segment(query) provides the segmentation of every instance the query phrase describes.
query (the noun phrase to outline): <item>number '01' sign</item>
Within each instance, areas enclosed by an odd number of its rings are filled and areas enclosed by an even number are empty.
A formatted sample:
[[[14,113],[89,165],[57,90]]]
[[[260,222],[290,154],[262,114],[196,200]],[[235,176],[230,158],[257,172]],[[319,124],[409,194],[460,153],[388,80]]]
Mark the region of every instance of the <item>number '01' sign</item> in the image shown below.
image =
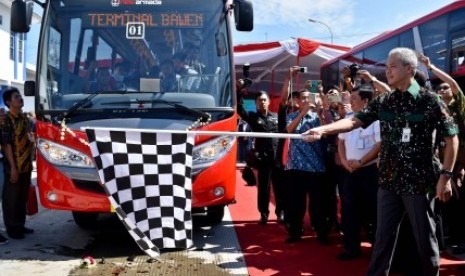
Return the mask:
[[[126,35],[127,39],[144,39],[145,35],[145,23],[143,22],[128,22],[126,25]]]

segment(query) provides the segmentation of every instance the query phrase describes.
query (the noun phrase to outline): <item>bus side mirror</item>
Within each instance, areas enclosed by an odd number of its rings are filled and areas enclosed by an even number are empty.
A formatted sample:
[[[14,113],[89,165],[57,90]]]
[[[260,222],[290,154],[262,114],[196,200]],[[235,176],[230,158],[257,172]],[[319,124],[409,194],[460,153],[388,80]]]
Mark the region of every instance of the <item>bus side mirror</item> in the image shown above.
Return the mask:
[[[240,31],[252,31],[253,29],[254,22],[253,21],[253,6],[251,1],[249,0],[234,0],[234,9],[235,25],[237,30]]]
[[[10,28],[12,32],[21,33],[25,33],[29,32],[32,18],[33,8],[33,1],[13,0],[11,7],[11,13]]]
[[[27,96],[34,96],[35,94],[35,81],[25,81],[24,84],[24,95]]]

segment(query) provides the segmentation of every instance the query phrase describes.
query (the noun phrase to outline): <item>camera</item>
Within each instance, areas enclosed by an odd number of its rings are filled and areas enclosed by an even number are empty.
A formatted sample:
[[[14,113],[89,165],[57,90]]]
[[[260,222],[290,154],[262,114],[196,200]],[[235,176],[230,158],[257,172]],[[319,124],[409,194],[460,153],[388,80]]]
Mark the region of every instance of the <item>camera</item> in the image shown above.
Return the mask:
[[[357,74],[358,70],[362,69],[361,68],[360,66],[354,63],[348,66],[348,67],[350,71],[350,76],[353,80]]]
[[[250,63],[245,63],[242,68],[243,70],[244,84],[244,88],[249,87],[251,86],[253,82],[252,81],[250,78]]]
[[[299,70],[300,73],[307,73],[307,67],[300,67]]]
[[[246,78],[249,78],[250,76],[250,65],[249,63],[245,63],[242,68],[243,72],[243,76]]]
[[[246,87],[250,87],[252,84],[253,83],[251,79],[247,78],[245,78],[244,81],[244,88]]]
[[[342,99],[340,95],[338,94],[340,93],[335,93],[331,94],[328,94],[327,97],[329,103],[341,103],[342,101]]]

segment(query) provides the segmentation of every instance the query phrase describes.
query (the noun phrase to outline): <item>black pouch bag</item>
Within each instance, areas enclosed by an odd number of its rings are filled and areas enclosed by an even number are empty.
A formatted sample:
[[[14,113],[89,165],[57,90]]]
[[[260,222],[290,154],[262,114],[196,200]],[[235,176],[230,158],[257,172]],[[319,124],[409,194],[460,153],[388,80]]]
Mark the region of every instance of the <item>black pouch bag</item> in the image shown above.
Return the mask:
[[[254,149],[251,149],[246,152],[246,162],[247,166],[249,166],[253,168],[258,168],[261,162],[261,158],[258,152]]]
[[[251,167],[247,165],[248,166],[245,166],[242,172],[242,177],[247,184],[247,186],[252,186],[256,185],[256,180],[255,175]]]

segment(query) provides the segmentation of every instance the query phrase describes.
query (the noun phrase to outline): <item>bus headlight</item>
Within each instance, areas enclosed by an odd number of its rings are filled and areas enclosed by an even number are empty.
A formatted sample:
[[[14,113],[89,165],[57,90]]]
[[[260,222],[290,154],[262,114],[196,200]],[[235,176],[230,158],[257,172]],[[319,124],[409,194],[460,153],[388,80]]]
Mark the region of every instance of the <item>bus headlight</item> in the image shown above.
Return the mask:
[[[194,147],[193,152],[193,169],[192,173],[195,174],[199,173],[201,170],[209,166],[226,155],[229,152],[233,145],[235,140],[234,136],[222,136],[207,142]]]
[[[42,156],[48,161],[53,164],[57,166],[67,166],[85,168],[95,168],[94,163],[92,158],[85,154],[79,151],[73,149],[45,139],[39,138],[37,141],[37,146]]]

